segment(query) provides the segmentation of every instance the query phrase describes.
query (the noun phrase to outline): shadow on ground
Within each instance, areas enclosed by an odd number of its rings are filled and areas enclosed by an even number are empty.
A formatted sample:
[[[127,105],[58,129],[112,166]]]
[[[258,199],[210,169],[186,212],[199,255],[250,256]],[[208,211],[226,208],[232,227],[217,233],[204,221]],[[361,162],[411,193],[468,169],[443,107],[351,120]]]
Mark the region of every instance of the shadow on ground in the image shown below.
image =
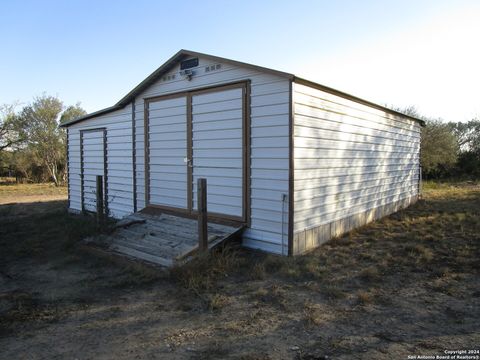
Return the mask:
[[[182,359],[321,359],[326,355],[336,359],[402,359],[410,355],[440,354],[445,349],[471,348],[480,343],[479,323],[480,317],[480,266],[480,191],[476,188],[450,188],[428,191],[426,199],[407,209],[328,243],[310,254],[296,258],[282,258],[233,247],[220,249],[216,254],[170,272],[160,271],[135,263],[125,266],[107,258],[100,259],[80,251],[76,245],[81,238],[96,232],[92,218],[66,214],[65,203],[0,205],[0,358],[26,357],[37,359],[57,357],[106,359],[155,358]]]

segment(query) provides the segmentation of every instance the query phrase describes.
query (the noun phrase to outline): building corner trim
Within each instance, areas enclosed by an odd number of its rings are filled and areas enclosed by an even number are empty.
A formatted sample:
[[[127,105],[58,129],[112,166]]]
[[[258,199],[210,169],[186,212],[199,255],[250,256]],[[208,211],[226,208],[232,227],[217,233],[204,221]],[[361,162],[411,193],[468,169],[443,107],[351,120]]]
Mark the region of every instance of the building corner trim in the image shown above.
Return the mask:
[[[294,256],[294,117],[293,113],[294,109],[293,102],[293,81],[289,79],[289,190],[288,199],[289,203],[288,212],[288,256]]]

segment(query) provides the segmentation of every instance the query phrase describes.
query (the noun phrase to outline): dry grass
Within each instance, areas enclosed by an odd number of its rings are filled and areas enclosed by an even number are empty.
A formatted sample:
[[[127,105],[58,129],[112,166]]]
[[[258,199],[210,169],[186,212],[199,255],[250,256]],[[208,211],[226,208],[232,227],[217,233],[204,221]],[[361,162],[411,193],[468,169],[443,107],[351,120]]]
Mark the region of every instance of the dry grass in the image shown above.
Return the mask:
[[[320,325],[324,323],[324,315],[322,310],[318,304],[313,303],[309,301],[307,301],[304,305],[304,320],[306,325],[309,326],[316,326]]]
[[[372,282],[377,281],[381,279],[381,275],[377,267],[375,266],[371,266],[361,271],[360,276],[363,279],[369,282]]]
[[[194,296],[196,300],[200,301],[200,308],[207,309],[211,311],[219,310],[231,302],[231,298],[223,294],[219,293],[221,287],[220,283],[226,280],[241,267],[244,262],[240,256],[238,246],[232,245],[227,245],[216,249],[212,252],[198,257],[186,264],[175,266],[169,270],[170,277],[175,283],[188,292],[190,297]],[[192,304],[192,299],[179,299],[180,306],[186,308],[197,307]]]
[[[367,305],[372,304],[375,300],[375,295],[374,291],[370,290],[359,290],[357,293],[357,299],[359,304],[362,305]]]
[[[30,205],[31,211],[35,214],[28,216],[21,216],[20,221],[15,206],[5,205],[0,208],[0,246],[4,259],[37,256],[48,256],[61,254],[64,251],[71,250],[78,241],[96,232],[96,226],[93,218],[89,217],[77,216],[69,215],[66,211],[65,202],[54,201],[46,208],[40,203],[37,205]],[[36,207],[42,208],[41,213],[35,210]]]
[[[5,196],[21,196],[44,195],[46,196],[51,195],[67,195],[67,186],[62,186],[56,187],[53,183],[31,184],[16,184],[8,181],[4,181],[0,180],[0,198]]]
[[[267,276],[264,263],[262,262],[258,262],[253,265],[253,266],[250,273],[252,280],[263,280]]]
[[[414,206],[356,230],[304,256],[288,258],[248,251],[235,247],[227,247],[163,274],[137,264],[122,267],[75,252],[75,242],[95,229],[86,218],[68,216],[64,210],[65,202],[38,211],[29,205],[18,216],[18,206],[0,206],[0,280],[9,287],[0,291],[0,346],[6,357],[26,357],[36,353],[38,358],[74,357],[81,351],[88,358],[102,353],[115,358],[274,359],[356,358],[362,359],[405,358],[409,355],[424,353],[426,348],[435,352],[447,348],[471,348],[480,342],[478,330],[480,285],[480,186],[471,183],[427,184],[425,188],[425,197]],[[54,346],[52,339],[62,344],[62,354]]]
[[[214,294],[209,298],[209,302],[208,305],[209,309],[213,311],[222,309],[226,306],[231,303],[232,299],[228,296],[221,294]]]
[[[67,198],[67,187],[63,186],[55,187],[54,183],[36,184],[15,184],[14,182],[8,181],[4,178],[0,178],[0,205],[4,204],[25,203],[30,203],[42,201],[62,200]],[[18,209],[20,213],[22,212],[21,209]]]

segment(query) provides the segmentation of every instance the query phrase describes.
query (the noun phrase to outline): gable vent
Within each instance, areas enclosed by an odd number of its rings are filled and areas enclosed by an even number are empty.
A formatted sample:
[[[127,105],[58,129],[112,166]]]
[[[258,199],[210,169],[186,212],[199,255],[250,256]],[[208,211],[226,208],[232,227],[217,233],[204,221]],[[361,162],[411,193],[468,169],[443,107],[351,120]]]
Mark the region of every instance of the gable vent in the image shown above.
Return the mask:
[[[182,61],[180,64],[180,70],[184,70],[192,68],[197,67],[199,63],[199,59],[197,58],[192,58]]]
[[[205,72],[209,72],[213,71],[218,70],[221,68],[221,64],[213,64],[215,65],[210,65],[205,67]]]

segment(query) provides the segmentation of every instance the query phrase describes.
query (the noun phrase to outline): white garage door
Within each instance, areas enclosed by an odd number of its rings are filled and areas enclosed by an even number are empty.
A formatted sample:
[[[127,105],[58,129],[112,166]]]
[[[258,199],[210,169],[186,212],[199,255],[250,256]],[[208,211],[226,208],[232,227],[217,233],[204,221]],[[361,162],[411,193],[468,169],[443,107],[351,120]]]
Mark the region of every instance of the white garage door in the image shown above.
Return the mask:
[[[207,207],[210,215],[240,220],[245,218],[244,204],[245,184],[245,150],[246,138],[244,129],[245,117],[245,84],[240,84],[212,89],[189,92],[176,96],[162,97],[148,101],[148,161],[146,169],[148,173],[148,191],[147,204],[191,214],[197,210],[197,195],[196,186],[198,178],[206,178],[208,190],[207,195],[208,202]]]

